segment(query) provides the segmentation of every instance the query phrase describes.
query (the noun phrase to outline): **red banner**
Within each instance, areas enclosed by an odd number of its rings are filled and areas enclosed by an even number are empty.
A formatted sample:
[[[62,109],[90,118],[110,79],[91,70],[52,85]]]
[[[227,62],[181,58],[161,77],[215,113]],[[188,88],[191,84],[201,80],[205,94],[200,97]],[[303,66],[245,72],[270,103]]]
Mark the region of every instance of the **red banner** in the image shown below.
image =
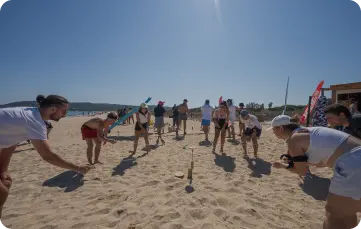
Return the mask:
[[[219,106],[223,100],[222,97],[223,99],[222,95],[219,99]]]
[[[321,81],[318,85],[312,96],[311,104],[310,108],[310,112],[312,112],[314,108],[317,103],[317,101],[320,95],[321,89],[324,83],[324,81]],[[306,122],[308,114],[308,105],[307,105],[301,117],[300,118],[300,123],[304,125]]]

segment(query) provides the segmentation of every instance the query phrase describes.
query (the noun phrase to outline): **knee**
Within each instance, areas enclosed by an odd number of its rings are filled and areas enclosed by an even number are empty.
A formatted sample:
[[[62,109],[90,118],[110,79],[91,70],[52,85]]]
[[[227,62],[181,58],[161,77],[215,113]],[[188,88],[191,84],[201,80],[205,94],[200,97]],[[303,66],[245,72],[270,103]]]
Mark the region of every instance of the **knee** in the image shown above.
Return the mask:
[[[88,142],[87,145],[88,148],[93,148],[93,142]]]

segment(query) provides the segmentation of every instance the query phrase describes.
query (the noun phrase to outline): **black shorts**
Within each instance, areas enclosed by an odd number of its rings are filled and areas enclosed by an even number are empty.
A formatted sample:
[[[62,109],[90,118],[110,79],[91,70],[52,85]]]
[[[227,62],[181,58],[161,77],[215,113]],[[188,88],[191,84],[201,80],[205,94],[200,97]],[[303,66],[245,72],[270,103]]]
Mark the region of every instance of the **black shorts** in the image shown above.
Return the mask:
[[[219,130],[223,128],[225,125],[225,129],[228,129],[228,121],[227,124],[225,119],[219,119],[218,122],[219,128],[217,127],[215,127],[215,129],[219,129]]]
[[[141,125],[144,129],[148,129],[148,123],[139,124],[138,121],[135,126],[135,131],[140,131],[143,129],[139,126]]]
[[[246,128],[245,132],[244,133],[245,135],[249,137],[252,136],[254,130],[256,130],[256,136],[258,137],[262,136],[261,135],[262,130],[255,127],[254,128],[250,129],[252,128]]]

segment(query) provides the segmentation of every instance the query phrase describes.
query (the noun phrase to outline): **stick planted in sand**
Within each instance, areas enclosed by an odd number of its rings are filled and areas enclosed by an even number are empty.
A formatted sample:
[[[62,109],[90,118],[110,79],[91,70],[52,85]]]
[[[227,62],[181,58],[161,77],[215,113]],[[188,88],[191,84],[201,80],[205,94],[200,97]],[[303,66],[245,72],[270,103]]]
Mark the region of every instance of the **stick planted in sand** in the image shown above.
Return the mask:
[[[193,156],[193,152],[195,148],[196,147],[189,147],[192,151],[191,165],[189,169],[188,170],[188,174],[187,178],[190,179],[192,179],[192,173],[194,166]]]

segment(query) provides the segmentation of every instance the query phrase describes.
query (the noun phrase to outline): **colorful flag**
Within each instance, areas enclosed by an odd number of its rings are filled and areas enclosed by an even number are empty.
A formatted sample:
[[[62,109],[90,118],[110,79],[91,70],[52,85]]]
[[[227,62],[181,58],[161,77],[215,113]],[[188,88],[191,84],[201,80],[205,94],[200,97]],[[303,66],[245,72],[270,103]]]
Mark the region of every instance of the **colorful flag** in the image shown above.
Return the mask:
[[[324,83],[324,81],[321,81],[318,85],[312,96],[310,107],[310,112],[312,112],[317,102],[320,95],[321,90]],[[306,122],[308,114],[308,105],[307,105],[301,117],[300,118],[300,123],[304,125]]]

